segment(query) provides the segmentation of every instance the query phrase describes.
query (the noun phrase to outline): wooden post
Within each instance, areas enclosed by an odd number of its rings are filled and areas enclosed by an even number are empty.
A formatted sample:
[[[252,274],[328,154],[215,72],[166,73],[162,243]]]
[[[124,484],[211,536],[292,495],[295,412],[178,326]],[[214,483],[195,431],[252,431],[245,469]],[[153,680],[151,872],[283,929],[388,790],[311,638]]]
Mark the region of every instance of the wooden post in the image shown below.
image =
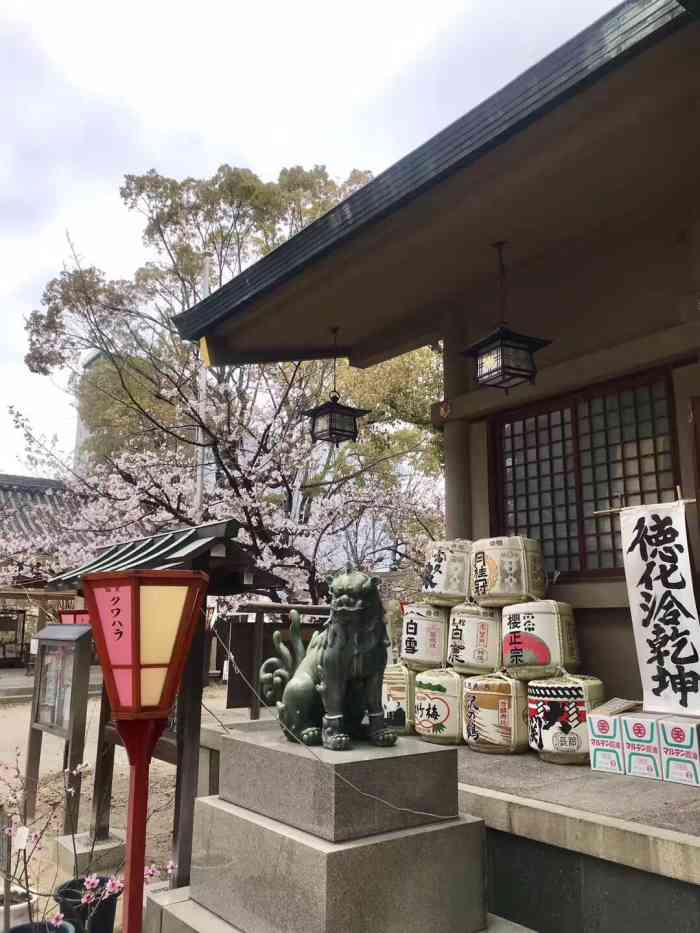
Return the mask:
[[[109,839],[110,827],[112,788],[114,765],[115,747],[114,743],[106,741],[106,727],[112,714],[106,689],[103,683],[97,742],[94,779],[91,827],[90,828],[92,838],[96,841]]]
[[[70,718],[68,729],[68,760],[67,767],[70,772],[70,786],[73,792],[67,799],[64,811],[63,834],[76,834],[78,829],[82,777],[80,772],[72,774],[83,761],[90,672],[91,643],[89,639],[83,639],[75,645],[74,678],[71,689]]]
[[[35,669],[32,702],[30,716],[30,724],[25,769],[25,792],[24,796],[25,808],[24,820],[28,822],[33,819],[35,814],[43,733],[40,729],[34,728],[34,721],[38,705],[40,665],[36,664]]]
[[[260,668],[263,662],[264,613],[260,612],[255,612],[255,618],[254,643],[252,673],[250,680],[255,689],[251,697],[250,716],[251,721],[260,719],[260,701],[259,697],[260,689]]]
[[[446,524],[448,539],[468,539],[472,537],[472,527],[469,446],[470,424],[462,420],[447,420],[444,426]],[[443,363],[445,397],[448,401],[471,389],[470,362],[461,356],[461,352],[468,343],[463,322],[463,313],[449,315],[445,328]]]
[[[194,637],[184,673],[177,703],[177,766],[173,860],[176,866],[171,878],[171,888],[177,888],[189,885],[192,850],[194,803],[197,792],[199,765],[201,709],[206,653],[206,636],[203,613]]]

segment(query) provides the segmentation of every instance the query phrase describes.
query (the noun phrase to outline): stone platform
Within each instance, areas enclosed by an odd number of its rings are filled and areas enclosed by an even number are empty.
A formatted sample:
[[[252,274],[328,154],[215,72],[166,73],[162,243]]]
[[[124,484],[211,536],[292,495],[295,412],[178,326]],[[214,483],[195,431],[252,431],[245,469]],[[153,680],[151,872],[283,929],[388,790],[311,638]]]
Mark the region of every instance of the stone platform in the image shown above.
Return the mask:
[[[220,796],[200,798],[196,801],[191,881],[188,901],[202,930],[241,933],[420,933],[475,933],[486,928],[484,869],[484,824],[480,818],[456,815],[457,756],[455,749],[434,746],[404,737],[392,749],[379,749],[360,743],[350,752],[311,751],[287,742],[274,724],[256,724],[238,729],[222,740]],[[172,924],[183,903],[173,901],[162,908],[160,933],[189,929]]]
[[[404,737],[392,748],[379,748],[363,742],[350,751],[336,752],[314,747],[312,754],[307,747],[287,741],[275,722],[255,722],[238,727],[221,739],[222,766],[218,794],[224,800],[330,841],[339,842],[435,822],[437,817],[456,817],[458,813],[457,782],[457,748],[432,745],[412,737]],[[362,796],[356,788],[369,795],[388,797],[396,809],[392,809],[370,796]]]

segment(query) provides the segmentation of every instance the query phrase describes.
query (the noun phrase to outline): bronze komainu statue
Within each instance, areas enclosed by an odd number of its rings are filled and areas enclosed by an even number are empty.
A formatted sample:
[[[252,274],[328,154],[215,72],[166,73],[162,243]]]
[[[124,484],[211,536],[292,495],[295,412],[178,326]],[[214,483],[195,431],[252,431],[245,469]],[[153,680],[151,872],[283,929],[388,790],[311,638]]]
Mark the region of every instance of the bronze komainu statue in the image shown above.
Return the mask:
[[[300,632],[299,613],[291,612],[291,653],[282,641],[280,631],[275,632],[273,638],[277,656],[266,660],[261,667],[261,684],[266,703],[276,702],[280,721],[288,738],[309,745],[322,745],[328,749],[343,750],[349,748],[353,738],[366,738],[375,745],[389,746],[395,743],[398,734],[385,727],[382,700],[382,685],[389,643],[377,579],[358,571],[348,571],[334,578],[330,585],[332,612],[322,632],[315,632],[305,652]]]

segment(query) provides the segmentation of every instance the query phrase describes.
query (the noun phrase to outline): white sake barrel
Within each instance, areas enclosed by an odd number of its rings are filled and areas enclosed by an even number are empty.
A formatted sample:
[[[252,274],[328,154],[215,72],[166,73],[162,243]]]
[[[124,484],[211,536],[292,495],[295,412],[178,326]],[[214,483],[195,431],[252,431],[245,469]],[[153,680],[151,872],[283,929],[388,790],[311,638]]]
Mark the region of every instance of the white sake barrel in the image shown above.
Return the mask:
[[[464,539],[456,539],[449,541],[433,541],[428,545],[425,566],[423,570],[423,579],[422,592],[427,601],[432,604],[452,606],[466,600],[469,590],[470,558],[472,542]]]
[[[464,739],[469,747],[477,751],[491,753],[513,753],[525,751],[528,747],[528,703],[527,688],[524,683],[501,673],[465,678],[463,686],[464,697],[463,726]]]
[[[491,609],[485,609],[469,603],[462,603],[452,609],[450,615],[447,662],[461,673],[477,673],[493,671],[501,667],[501,623],[499,611]]]
[[[461,744],[463,739],[462,712],[463,714],[462,677],[453,669],[444,669],[425,671],[417,675],[415,687],[414,726],[416,734],[429,741],[444,744]]]
[[[604,697],[604,685],[600,679],[586,675],[564,675],[556,677],[531,681],[528,686],[529,744],[545,761],[564,764],[581,764],[589,761],[589,736],[587,718],[591,710],[602,704]]]
[[[571,605],[553,600],[541,600],[508,606],[502,610],[502,645],[503,667],[509,675],[522,680],[557,675],[562,668],[576,671],[580,664],[573,612]]]
[[[423,603],[405,605],[403,614],[401,648],[400,657],[405,665],[415,671],[444,667],[446,663],[448,628],[448,609]]]
[[[525,601],[542,599],[545,594],[545,576],[541,546],[538,540],[521,537],[504,537],[473,541],[471,556],[471,597],[482,607],[500,607]]]
[[[408,734],[413,732],[413,725],[415,694],[415,684],[416,674],[402,664],[392,664],[387,666],[384,673],[382,689],[382,701],[386,726],[401,734]]]

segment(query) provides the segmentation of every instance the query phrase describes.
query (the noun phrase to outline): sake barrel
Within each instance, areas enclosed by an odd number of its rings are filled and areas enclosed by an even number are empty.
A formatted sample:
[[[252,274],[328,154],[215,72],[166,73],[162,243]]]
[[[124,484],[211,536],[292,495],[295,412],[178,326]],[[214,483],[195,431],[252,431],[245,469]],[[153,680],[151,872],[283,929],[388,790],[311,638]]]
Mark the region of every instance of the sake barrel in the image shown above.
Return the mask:
[[[462,677],[452,669],[443,668],[422,672],[416,676],[415,691],[414,726],[416,734],[429,741],[444,744],[461,744],[463,740],[462,714],[463,710],[462,687]]]
[[[588,713],[604,701],[604,686],[600,679],[586,675],[564,675],[552,678],[532,680],[528,686],[529,745],[546,761],[563,764],[585,764],[589,758]]]
[[[415,684],[416,674],[402,664],[392,664],[387,666],[384,673],[382,689],[382,701],[386,726],[401,734],[410,734],[413,730],[413,725],[415,694]]]
[[[501,619],[497,610],[481,608],[474,604],[462,603],[452,609],[450,615],[447,662],[461,673],[477,673],[494,671],[501,666]]]
[[[472,544],[471,559],[471,597],[482,607],[500,607],[525,601],[542,599],[545,594],[545,575],[540,541],[523,537],[505,537],[477,540]]]
[[[508,606],[502,611],[503,666],[508,674],[522,680],[556,675],[562,667],[570,671],[576,671],[580,664],[573,612],[570,605],[552,600],[542,600]]]
[[[477,751],[489,753],[513,753],[525,751],[528,747],[528,705],[527,686],[522,682],[501,673],[465,678],[463,686],[464,705],[463,714],[463,735],[468,746]]]
[[[449,611],[442,607],[433,606],[426,603],[416,603],[404,606],[400,657],[406,666],[415,671],[444,667],[446,663]]]
[[[428,547],[426,564],[423,571],[423,579],[422,592],[427,601],[433,604],[451,606],[464,601],[468,597],[471,545],[471,541],[459,539],[447,541],[432,541]]]

